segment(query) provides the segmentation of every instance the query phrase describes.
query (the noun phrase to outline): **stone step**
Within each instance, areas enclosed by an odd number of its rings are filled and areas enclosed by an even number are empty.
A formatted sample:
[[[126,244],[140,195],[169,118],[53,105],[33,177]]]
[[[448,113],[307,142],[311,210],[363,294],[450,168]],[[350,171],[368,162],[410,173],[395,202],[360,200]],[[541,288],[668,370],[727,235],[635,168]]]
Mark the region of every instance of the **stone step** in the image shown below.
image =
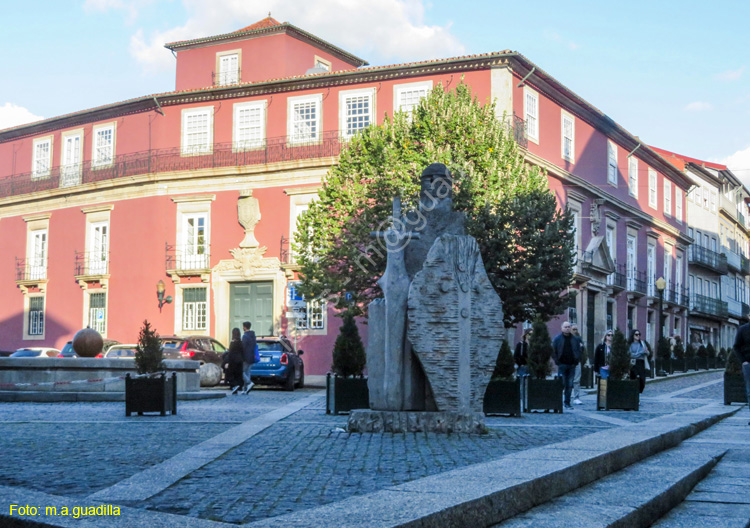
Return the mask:
[[[635,528],[651,526],[653,522],[682,502],[694,486],[710,472],[727,450],[719,445],[693,446],[683,444],[675,448],[659,453],[583,487],[494,526],[505,528],[522,528],[529,527],[540,528],[584,526],[588,528]]]

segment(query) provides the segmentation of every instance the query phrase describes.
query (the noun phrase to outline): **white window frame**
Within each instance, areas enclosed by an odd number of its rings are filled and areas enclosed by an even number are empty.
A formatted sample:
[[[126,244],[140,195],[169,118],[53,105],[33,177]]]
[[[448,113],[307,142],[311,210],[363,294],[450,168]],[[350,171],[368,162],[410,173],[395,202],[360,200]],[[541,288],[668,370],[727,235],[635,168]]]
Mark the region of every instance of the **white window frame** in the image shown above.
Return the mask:
[[[116,126],[116,122],[105,124],[95,125],[92,130],[92,146],[91,167],[94,169],[105,167],[110,167],[114,164],[115,156]],[[108,131],[110,134],[110,144],[102,146],[100,143],[102,134],[106,134]]]
[[[317,68],[321,68],[326,70],[331,73],[332,69],[332,62],[315,54],[314,59],[314,65],[313,67]]]
[[[408,83],[394,85],[393,90],[393,112],[404,112],[410,117],[421,100],[427,96],[433,87],[433,81],[423,81]],[[426,92],[422,95],[419,95],[416,102],[406,103],[403,100],[408,93],[415,92],[422,92]]]
[[[524,118],[526,126],[526,133],[527,139],[539,145],[539,133],[540,129],[539,94],[534,90],[526,85],[524,85],[523,99],[524,109]]]
[[[108,305],[109,297],[106,289],[90,289],[85,291],[84,308],[84,327],[88,327],[93,329],[100,333],[103,337],[107,338],[108,316]],[[104,307],[102,308],[103,320],[100,324],[95,321],[91,319],[96,317],[93,311],[100,308],[91,308],[91,297],[98,294],[103,295],[105,300]]]
[[[344,90],[339,93],[339,123],[340,137],[345,138],[351,138],[358,132],[374,124],[376,113],[375,107],[376,101],[376,87],[353,90]],[[350,116],[348,112],[348,101],[357,98],[364,98],[367,100],[368,108],[367,114],[357,114]],[[349,133],[349,118],[360,116],[365,117],[368,123],[363,127],[359,127],[354,133]]]
[[[46,331],[46,312],[47,306],[45,293],[28,293],[24,298],[23,340],[41,340],[45,339]],[[41,315],[34,316],[31,309],[32,299],[37,299],[42,298],[42,306]]]
[[[562,159],[574,163],[575,161],[575,117],[571,114],[561,109],[561,155]],[[569,152],[566,153],[566,140],[568,140],[570,145]],[[566,121],[569,125],[569,134],[566,134]]]
[[[653,169],[649,167],[648,169],[649,189],[648,204],[651,208],[656,209],[658,208],[658,197],[657,176],[657,172]]]
[[[712,189],[711,188],[710,195],[710,211],[715,213],[717,210],[717,200],[718,196],[716,191]]]
[[[264,147],[266,139],[267,100],[261,100],[234,104],[233,115],[233,150],[234,152],[260,149]],[[257,123],[253,122],[247,127],[242,127],[241,114],[248,110],[251,114],[255,112],[259,115],[259,120]],[[258,138],[243,139],[242,137],[244,129],[249,129],[258,130]]]
[[[208,269],[210,267],[209,258],[210,253],[209,232],[209,214],[205,212],[197,212],[195,213],[186,213],[182,215],[182,223],[180,227],[180,238],[181,242],[178,247],[179,255],[177,261],[178,270]],[[199,237],[196,232],[200,227],[201,219],[203,222],[203,243],[198,242]],[[193,230],[192,239],[190,233],[191,226],[189,225],[192,220],[194,223],[192,227]]]
[[[287,127],[288,143],[290,146],[316,144],[321,142],[323,121],[322,118],[322,106],[323,94],[315,94],[311,95],[289,97],[287,100],[287,114],[288,118]],[[301,128],[306,121],[300,117],[295,107],[299,105],[309,105],[312,104],[314,109],[314,120],[312,123],[314,129],[305,135],[298,133],[298,122]]]
[[[647,295],[653,298],[656,294],[655,283],[656,255],[656,244],[649,242],[647,245]]]
[[[607,144],[607,182],[612,185],[617,186],[619,173],[618,166],[618,149],[616,144],[612,141],[608,139]]]
[[[627,288],[630,292],[635,290],[635,282],[637,275],[637,255],[636,251],[637,245],[637,235],[629,233],[627,237],[626,256],[626,266]]]
[[[215,200],[215,195],[191,195],[180,197],[173,197],[172,200],[177,204],[176,227],[176,248],[178,252],[174,263],[176,270],[185,270],[206,269],[210,267],[211,214],[211,202]],[[203,254],[203,259],[195,255],[186,255],[182,253],[187,250],[188,242],[187,237],[188,219],[200,216],[205,217],[205,225],[204,242],[205,250]],[[181,328],[181,324],[174,327]]]
[[[293,245],[295,238],[297,224],[297,220],[302,213],[308,209],[310,204],[318,198],[317,189],[312,192],[308,189],[297,192],[290,190],[284,191],[290,196],[290,217],[289,248],[289,254],[290,262],[295,262],[295,255],[293,249]]]
[[[672,247],[669,245],[664,245],[663,266],[663,277],[666,282],[666,287],[669,291],[671,280],[672,282],[673,251]]]
[[[53,136],[48,136],[41,138],[37,138],[33,140],[32,167],[31,179],[37,179],[49,177],[51,173],[53,145]],[[46,155],[40,157],[40,148],[43,148],[46,144]]]
[[[305,302],[305,319],[297,318],[290,321],[290,324],[294,332],[300,332],[306,335],[327,335],[327,319],[328,305],[326,299],[313,299]],[[293,288],[299,281],[290,281],[287,286],[287,302],[289,302],[290,286]],[[288,304],[287,306],[288,310],[292,309]],[[314,314],[313,318],[310,314]]]
[[[663,192],[664,196],[664,214],[671,216],[672,212],[672,206],[671,202],[672,198],[672,185],[671,181],[664,177],[664,188]]]
[[[177,308],[175,311],[175,328],[179,329],[182,335],[192,334],[203,335],[209,335],[210,319],[210,289],[207,285],[193,284],[183,284],[175,286],[175,304]],[[197,301],[185,302],[185,290],[200,288],[205,291],[205,301]],[[191,329],[186,323],[186,310],[192,310],[194,314],[193,316],[195,323]],[[203,319],[203,326],[201,327],[200,320]],[[195,306],[187,306],[195,304]]]
[[[675,184],[675,220],[681,223],[683,222],[683,193],[681,189]]]
[[[48,226],[44,228],[29,230],[27,242],[27,254],[28,280],[47,280],[48,254],[49,235]]]
[[[676,254],[675,275],[675,294],[679,305],[683,303],[681,288],[682,290],[683,271],[682,267],[683,267],[684,258],[682,252],[678,250]]]
[[[199,107],[183,109],[181,115],[181,157],[211,154],[213,151],[214,119],[214,106],[207,106],[205,107]],[[191,120],[201,116],[205,116],[206,122],[204,131],[198,133],[206,135],[205,140],[199,143],[188,143],[189,136],[190,132],[189,128]]]
[[[61,146],[60,183],[60,188],[80,185],[81,179],[83,161],[84,139],[83,129],[62,132],[61,137]]]
[[[634,156],[630,156],[628,163],[629,192],[629,194],[637,199],[638,197],[638,159]]]
[[[215,86],[229,86],[239,84],[241,80],[241,58],[242,54],[241,49],[236,49],[216,53],[216,73]],[[225,66],[231,61],[233,57],[236,61],[236,65],[232,71],[231,65],[225,72]]]

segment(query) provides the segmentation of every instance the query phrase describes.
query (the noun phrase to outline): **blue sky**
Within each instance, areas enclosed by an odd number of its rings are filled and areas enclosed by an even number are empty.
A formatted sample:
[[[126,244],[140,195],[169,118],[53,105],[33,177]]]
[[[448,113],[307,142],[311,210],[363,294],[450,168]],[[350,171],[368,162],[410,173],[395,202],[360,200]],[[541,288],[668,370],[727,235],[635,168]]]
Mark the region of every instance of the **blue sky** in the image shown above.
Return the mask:
[[[698,158],[728,163],[745,182],[750,185],[750,31],[750,2],[737,0],[622,2],[580,1],[497,1],[347,0],[267,0],[42,0],[35,2],[8,2],[3,5],[3,30],[0,34],[0,62],[5,69],[0,88],[0,129],[42,117],[46,118],[150,94],[171,91],[174,87],[174,59],[163,43],[236,30],[265,17],[269,10],[278,21],[289,21],[377,65],[510,49],[518,51],[649,144]]]

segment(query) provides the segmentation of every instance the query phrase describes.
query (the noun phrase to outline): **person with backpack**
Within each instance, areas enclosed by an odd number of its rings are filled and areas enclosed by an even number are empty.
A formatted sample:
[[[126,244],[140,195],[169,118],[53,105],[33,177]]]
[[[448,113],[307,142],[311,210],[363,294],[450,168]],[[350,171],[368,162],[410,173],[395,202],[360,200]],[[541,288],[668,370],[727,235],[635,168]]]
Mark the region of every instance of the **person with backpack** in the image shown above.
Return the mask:
[[[231,394],[236,394],[243,389],[244,385],[243,367],[244,359],[243,347],[239,328],[232,329],[232,338],[225,359],[226,369],[225,369],[227,381],[231,388]]]
[[[255,353],[257,345],[255,332],[251,330],[251,322],[245,321],[243,324],[244,333],[242,337],[243,359],[243,376],[245,385],[244,394],[248,394],[254,385],[254,384],[251,380],[251,368],[255,361]]]

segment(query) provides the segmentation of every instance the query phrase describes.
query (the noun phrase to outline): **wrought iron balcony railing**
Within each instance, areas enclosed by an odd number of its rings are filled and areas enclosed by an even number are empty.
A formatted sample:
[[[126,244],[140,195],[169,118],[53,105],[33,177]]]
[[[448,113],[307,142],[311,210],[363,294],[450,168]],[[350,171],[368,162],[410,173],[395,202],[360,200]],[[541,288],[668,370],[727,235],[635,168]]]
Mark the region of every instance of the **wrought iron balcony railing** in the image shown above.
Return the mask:
[[[664,293],[664,301],[681,306],[688,306],[689,302],[689,291],[687,287],[671,282],[670,282]]]
[[[607,276],[607,284],[614,289],[623,290],[626,288],[627,279],[626,274],[625,265],[619,265],[615,263],[615,271]]]
[[[109,251],[95,251],[83,252],[75,251],[75,276],[88,276],[107,275],[109,272]]]
[[[689,263],[700,265],[721,274],[725,274],[728,272],[727,255],[718,253],[707,248],[695,245],[691,245],[689,249]]]
[[[229,71],[217,72],[212,72],[212,86],[226,86],[239,84],[241,80],[241,68],[237,68]]]
[[[165,262],[166,270],[178,272],[196,272],[209,270],[211,268],[210,259],[210,247],[208,244],[188,245],[173,245],[165,244]]]
[[[646,272],[639,272],[635,270],[627,270],[626,277],[626,291],[633,293],[643,295],[647,294],[647,289]]]
[[[740,272],[744,275],[750,275],[750,259],[749,259],[743,255],[740,256],[741,262]]]
[[[720,300],[697,294],[691,295],[691,311],[697,314],[705,315],[723,319],[728,317],[728,306],[726,302]]]
[[[47,257],[16,258],[15,257],[16,269],[16,280],[20,281],[46,280],[47,276]]]

